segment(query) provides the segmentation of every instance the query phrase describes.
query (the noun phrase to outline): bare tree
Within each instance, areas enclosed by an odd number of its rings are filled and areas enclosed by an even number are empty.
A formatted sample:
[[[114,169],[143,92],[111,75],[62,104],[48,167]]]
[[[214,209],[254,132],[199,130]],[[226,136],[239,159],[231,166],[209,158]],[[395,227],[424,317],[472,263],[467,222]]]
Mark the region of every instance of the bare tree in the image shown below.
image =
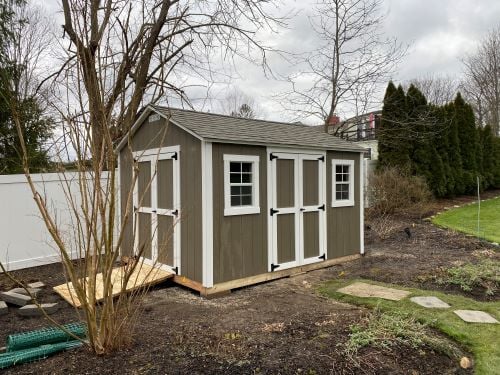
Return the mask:
[[[13,5],[13,10],[15,14],[15,18],[11,28],[12,33],[10,43],[8,43],[6,53],[7,57],[16,67],[16,71],[14,75],[14,90],[20,100],[36,96],[40,99],[38,88],[40,81],[39,77],[43,77],[48,66],[46,62],[49,57],[49,52],[54,42],[54,26],[50,20],[39,6],[31,5],[24,3],[19,3]]]
[[[480,43],[476,51],[465,56],[463,62],[465,70],[465,79],[461,86],[464,92],[466,99],[473,105],[479,124],[483,126],[490,124],[495,134],[500,136],[500,24],[494,29]]]
[[[227,93],[220,103],[220,107],[221,113],[236,117],[249,118],[258,118],[262,116],[262,110],[253,97],[236,88]]]
[[[311,19],[313,29],[320,39],[322,43],[298,62],[306,68],[288,78],[293,90],[280,94],[279,99],[287,110],[294,112],[299,117],[316,117],[325,122],[325,128],[328,119],[341,111],[358,115],[366,112],[374,102],[382,84],[387,83],[390,74],[407,51],[394,39],[384,37],[382,31],[385,18],[381,11],[382,0],[322,0],[314,10],[315,14]]]
[[[449,102],[453,101],[459,89],[459,83],[450,76],[441,76],[431,74],[410,80],[408,86],[412,84],[420,90],[430,104],[439,105],[444,105]]]
[[[57,218],[45,196],[32,181],[24,143],[24,171],[36,203],[48,230],[61,256],[65,271],[81,305],[83,318],[87,324],[89,344],[94,352],[103,353],[118,349],[128,343],[137,309],[134,299],[136,294],[125,293],[134,274],[141,263],[133,262],[123,269],[119,297],[115,300],[113,270],[118,259],[126,225],[134,213],[132,209],[132,191],[121,200],[126,202],[119,226],[116,221],[116,157],[113,147],[117,139],[128,132],[145,102],[168,102],[176,98],[182,101],[189,101],[184,85],[186,77],[212,75],[212,58],[222,55],[228,65],[236,55],[266,65],[266,49],[254,38],[258,29],[281,22],[266,13],[267,0],[210,0],[201,2],[193,0],[61,0],[64,18],[63,39],[58,43],[64,48],[60,67],[38,85],[53,83],[52,88],[57,91],[59,100],[51,103],[63,120],[67,147],[73,153],[77,169],[78,193],[74,189],[63,169],[63,178],[68,205],[73,217],[73,231],[69,237],[58,225]],[[21,140],[23,139],[17,101],[11,97],[10,106]],[[71,251],[76,248],[82,260],[75,264],[71,258]],[[135,162],[131,180],[133,186],[137,180],[138,166]],[[102,294],[102,305],[96,306],[98,294]],[[144,249],[134,249],[140,258]],[[129,138],[127,150],[131,156],[131,146]],[[253,52],[259,56],[252,60]],[[159,134],[160,140],[167,133]]]

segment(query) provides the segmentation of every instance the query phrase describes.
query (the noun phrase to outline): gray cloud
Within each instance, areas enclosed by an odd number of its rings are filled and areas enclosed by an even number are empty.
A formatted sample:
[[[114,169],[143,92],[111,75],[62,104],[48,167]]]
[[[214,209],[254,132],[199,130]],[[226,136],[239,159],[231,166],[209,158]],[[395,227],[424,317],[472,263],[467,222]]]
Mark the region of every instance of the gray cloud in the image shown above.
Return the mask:
[[[500,24],[500,0],[384,0],[384,5],[387,15],[382,31],[389,37],[397,37],[400,42],[409,46],[408,54],[395,73],[393,79],[397,81],[403,81],[429,74],[448,75],[459,79],[462,67],[459,57],[474,50],[479,40],[490,30]],[[270,53],[268,57],[268,61],[275,74],[274,78],[265,76],[260,67],[254,66],[242,59],[236,59],[237,73],[232,81],[213,85],[210,94],[216,98],[222,98],[229,86],[233,85],[254,97],[270,119],[291,120],[290,116],[283,113],[280,107],[272,99],[273,94],[287,90],[290,86],[276,78],[288,75],[296,71],[297,67],[278,54]],[[282,0],[280,12],[298,11],[298,15],[289,21],[288,28],[272,34],[269,30],[262,30],[258,36],[267,44],[277,49],[294,53],[307,52],[319,43],[310,25],[309,18],[315,0]],[[59,12],[59,4],[57,0],[37,1],[45,7],[49,13]],[[195,89],[197,96],[205,96],[203,90]],[[202,109],[209,109],[210,105],[205,104]],[[60,13],[55,16],[60,24]],[[201,102],[194,103],[201,108]]]

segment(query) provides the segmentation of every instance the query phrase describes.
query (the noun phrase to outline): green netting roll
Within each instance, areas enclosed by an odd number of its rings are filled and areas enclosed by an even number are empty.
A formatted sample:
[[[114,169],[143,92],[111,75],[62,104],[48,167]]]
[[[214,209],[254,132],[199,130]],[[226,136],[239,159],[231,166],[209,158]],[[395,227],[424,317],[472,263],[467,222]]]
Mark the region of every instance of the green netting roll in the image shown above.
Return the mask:
[[[62,342],[53,344],[43,345],[38,347],[0,354],[0,370],[17,364],[32,362],[46,358],[50,355],[62,351],[78,347],[82,345],[81,341],[77,340]]]
[[[64,342],[75,340],[74,338],[60,328],[52,327],[38,330],[9,335],[7,341],[6,352],[12,352],[18,350],[38,347],[42,345]],[[62,326],[68,331],[80,338],[86,338],[86,325],[82,323],[70,323]]]

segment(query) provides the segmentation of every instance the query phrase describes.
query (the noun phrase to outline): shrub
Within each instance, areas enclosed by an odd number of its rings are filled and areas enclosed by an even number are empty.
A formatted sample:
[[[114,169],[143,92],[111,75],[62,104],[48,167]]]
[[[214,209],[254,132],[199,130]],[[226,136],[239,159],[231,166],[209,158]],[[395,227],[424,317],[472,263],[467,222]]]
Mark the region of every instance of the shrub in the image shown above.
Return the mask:
[[[427,347],[435,351],[446,355],[452,358],[460,356],[461,352],[455,345],[445,338],[436,335],[430,334],[428,327],[424,324],[419,322],[411,315],[403,313],[394,313],[382,312],[378,309],[376,309],[360,324],[351,325],[349,339],[345,344],[344,353],[350,358],[355,359],[359,349],[369,346],[384,349],[389,349],[397,345],[404,345],[416,349],[423,347]]]
[[[500,285],[500,261],[486,259],[474,264],[467,264],[446,269],[443,276],[437,277],[437,282],[440,284],[449,284],[459,286],[463,291],[470,292],[476,287],[483,288],[485,291],[486,295],[492,296],[495,295]]]
[[[417,176],[412,176],[394,167],[390,167],[376,172],[370,176],[368,193],[370,200],[370,206],[368,212],[368,216],[381,216],[394,214],[396,212],[406,210],[415,210],[415,208],[422,207],[431,200],[432,194],[424,178]]]

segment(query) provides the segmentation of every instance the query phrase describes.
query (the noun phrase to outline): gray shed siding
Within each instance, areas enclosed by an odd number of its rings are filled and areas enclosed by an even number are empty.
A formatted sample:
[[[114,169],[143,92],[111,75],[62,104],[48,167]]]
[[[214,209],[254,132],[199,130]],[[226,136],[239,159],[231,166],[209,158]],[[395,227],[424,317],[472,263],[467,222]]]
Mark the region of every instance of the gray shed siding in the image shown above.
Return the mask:
[[[267,156],[265,147],[212,143],[213,182],[213,277],[214,284],[260,274],[267,272],[268,255],[267,226]],[[224,216],[224,154],[259,155],[259,180],[260,214]]]
[[[327,191],[327,238],[328,258],[331,259],[360,253],[361,246],[360,239],[360,180],[363,176],[360,176],[359,153],[349,152],[327,151],[327,171],[326,175]],[[350,207],[331,207],[332,199],[332,159],[354,160],[355,179],[354,187],[355,205]]]
[[[202,282],[202,193],[201,160],[201,141],[180,128],[172,124],[166,126],[167,122],[163,117],[159,120],[149,123],[147,118],[130,140],[132,151],[139,151],[154,148],[180,145],[181,213],[181,274],[192,280]],[[131,154],[129,149],[126,145],[120,152],[120,174],[121,202],[122,218],[126,208],[128,195],[132,186],[132,169]],[[127,220],[122,247],[122,254],[127,255],[132,254],[133,244],[133,235],[132,220]],[[133,208],[129,207],[130,213]]]

